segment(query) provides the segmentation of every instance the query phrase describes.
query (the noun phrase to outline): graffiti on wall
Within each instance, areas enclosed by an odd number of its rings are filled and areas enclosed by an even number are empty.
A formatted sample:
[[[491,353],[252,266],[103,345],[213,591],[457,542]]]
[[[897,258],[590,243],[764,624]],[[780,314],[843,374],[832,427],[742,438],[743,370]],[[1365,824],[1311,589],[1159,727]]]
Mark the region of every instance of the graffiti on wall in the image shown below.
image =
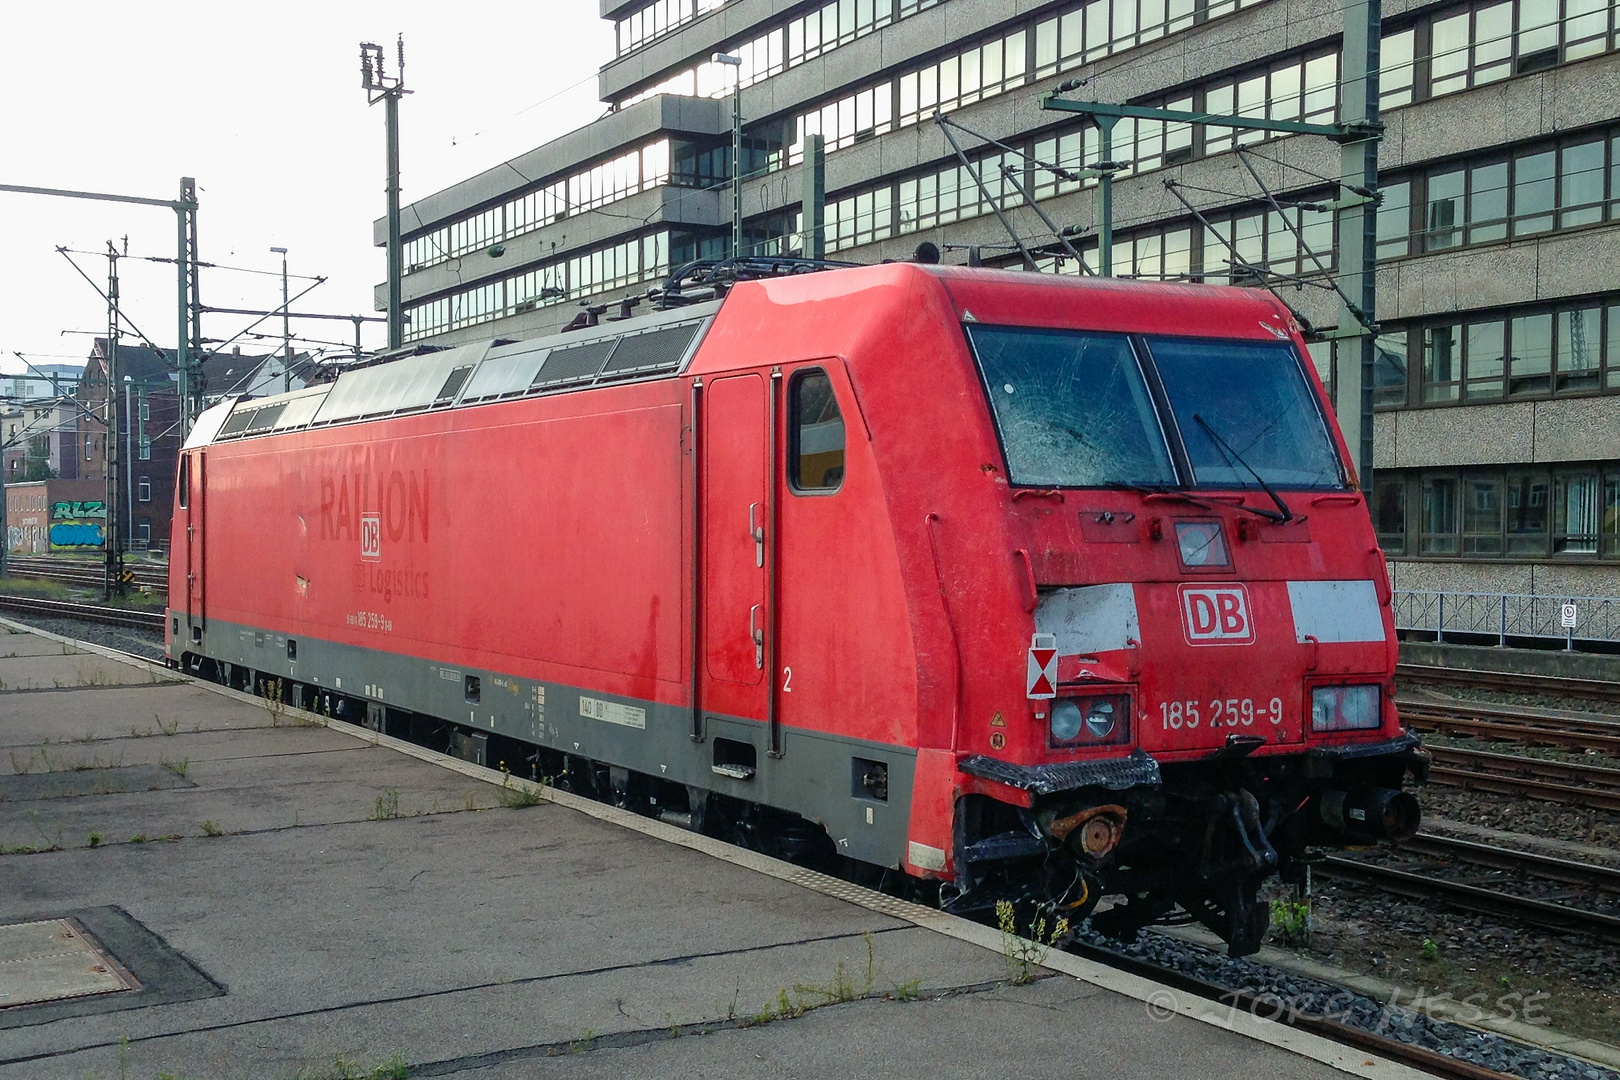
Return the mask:
[[[101,547],[107,518],[106,503],[99,501],[58,501],[52,505],[49,537],[51,551],[70,551]]]

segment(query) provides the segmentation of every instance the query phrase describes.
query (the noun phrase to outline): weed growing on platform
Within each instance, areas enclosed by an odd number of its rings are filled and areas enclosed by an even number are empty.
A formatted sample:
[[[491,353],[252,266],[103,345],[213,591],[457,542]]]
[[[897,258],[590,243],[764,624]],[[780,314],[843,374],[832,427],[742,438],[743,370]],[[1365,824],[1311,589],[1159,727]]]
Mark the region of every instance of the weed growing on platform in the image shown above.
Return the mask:
[[[267,679],[261,685],[262,692],[261,705],[267,713],[273,727],[280,727],[285,719],[287,705],[284,699],[285,691],[283,680],[277,679]]]
[[[1293,948],[1303,948],[1310,944],[1312,935],[1311,908],[1309,900],[1292,900],[1278,898],[1271,901],[1271,922],[1280,934],[1284,944]]]
[[[1049,933],[1046,916],[1037,917],[1030,925],[1027,939],[1018,933],[1015,908],[1011,901],[1001,900],[996,903],[997,918],[1002,938],[1002,945],[1011,983],[1022,986],[1034,979],[1056,941],[1068,933],[1069,926],[1067,918],[1058,918]]]
[[[386,1061],[370,1068],[351,1062],[341,1054],[334,1055],[332,1065],[302,1070],[293,1075],[289,1080],[407,1080],[409,1072],[404,1053],[397,1053]]]
[[[503,775],[503,783],[497,790],[497,799],[501,806],[510,809],[517,809],[535,806],[545,801],[543,794],[538,790],[514,784],[512,775],[503,760],[498,767]],[[542,784],[549,786],[549,778],[538,781]]]
[[[160,765],[170,771],[179,778],[184,779],[187,777],[189,770],[189,757],[174,761],[166,759],[160,759]]]
[[[90,831],[87,837],[87,843],[90,848],[95,848],[99,846],[103,839],[103,834],[97,831]]]
[[[211,820],[204,820],[199,824],[205,835],[209,837],[218,837],[224,835],[224,831],[218,824]]]
[[[181,720],[177,717],[166,724],[158,714],[154,714],[154,720],[160,732],[165,736],[172,736],[176,734]]]
[[[400,791],[396,789],[388,789],[383,793],[377,796],[370,814],[371,820],[385,820],[399,818]]]

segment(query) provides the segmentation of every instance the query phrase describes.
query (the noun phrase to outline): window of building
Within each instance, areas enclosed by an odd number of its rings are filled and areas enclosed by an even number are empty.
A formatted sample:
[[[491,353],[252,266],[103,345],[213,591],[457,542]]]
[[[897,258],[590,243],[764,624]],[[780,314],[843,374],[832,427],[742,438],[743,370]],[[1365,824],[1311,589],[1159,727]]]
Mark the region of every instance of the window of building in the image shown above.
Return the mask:
[[[1545,394],[1551,387],[1552,353],[1552,315],[1544,313],[1514,317],[1510,323],[1510,338],[1511,352],[1509,360],[1508,385],[1508,396]]]
[[[151,501],[152,493],[152,485],[148,476],[142,476],[138,478],[136,490],[137,492],[137,500],[144,503]]]
[[[1458,399],[1462,373],[1462,328],[1458,326],[1435,326],[1425,328],[1423,344],[1423,398],[1424,402],[1454,401]]]
[[[1375,525],[1380,545],[1387,554],[1395,555],[1404,554],[1406,549],[1406,483],[1404,478],[1381,478],[1374,476],[1374,505]]]
[[[1554,553],[1581,554],[1597,554],[1599,541],[1598,478],[1596,471],[1559,473],[1555,478],[1554,493],[1553,548]]]
[[[1421,554],[1455,554],[1458,549],[1457,527],[1458,523],[1458,482],[1455,478],[1443,477],[1423,480],[1422,485],[1423,514],[1420,547]]]
[[[138,441],[138,456],[140,460],[149,460],[151,456],[152,445],[150,437],[142,436]]]
[[[88,461],[92,460],[93,450],[93,435],[86,433],[85,440],[85,460]]]
[[[1550,483],[1546,474],[1526,472],[1508,472],[1506,480],[1507,501],[1506,553],[1510,555],[1546,555],[1548,548],[1548,508]]]
[[[151,402],[145,390],[141,390],[139,399],[138,412],[139,419],[143,421],[150,420],[151,416]]]
[[[1399,331],[1381,333],[1374,341],[1374,379],[1373,396],[1375,405],[1386,406],[1405,405],[1408,400],[1408,352],[1407,333]]]
[[[795,492],[832,491],[841,487],[845,468],[845,428],[829,376],[821,369],[799,373],[792,381],[790,393],[790,418],[789,475],[790,485]]]
[[[151,540],[151,522],[149,518],[141,517],[136,524],[136,533],[135,538],[138,544],[144,547],[149,547]]]
[[[1501,478],[1493,476],[1487,477],[1469,477],[1464,484],[1464,499],[1462,553],[1469,555],[1499,555],[1502,550],[1502,523]]]

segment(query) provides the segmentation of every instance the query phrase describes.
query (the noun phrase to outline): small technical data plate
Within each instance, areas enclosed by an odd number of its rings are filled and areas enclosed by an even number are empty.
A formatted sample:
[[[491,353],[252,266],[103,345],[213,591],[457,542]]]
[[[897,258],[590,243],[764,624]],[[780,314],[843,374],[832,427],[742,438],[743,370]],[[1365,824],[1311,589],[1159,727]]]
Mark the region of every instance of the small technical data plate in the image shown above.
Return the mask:
[[[137,990],[139,984],[67,919],[56,919],[0,926],[0,1010],[17,1006]]]

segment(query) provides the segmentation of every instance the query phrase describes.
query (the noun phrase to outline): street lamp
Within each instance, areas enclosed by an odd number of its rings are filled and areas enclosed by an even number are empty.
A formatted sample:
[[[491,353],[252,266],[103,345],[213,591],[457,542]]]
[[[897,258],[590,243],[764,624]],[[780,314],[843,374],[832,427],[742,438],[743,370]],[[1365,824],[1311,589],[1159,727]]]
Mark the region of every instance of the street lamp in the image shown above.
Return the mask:
[[[742,58],[738,55],[715,53],[711,59],[715,63],[734,67],[733,100],[732,177],[733,215],[732,244],[732,258],[740,258],[742,251],[741,135],[742,131],[742,113],[740,89]]]
[[[287,258],[288,249],[284,247],[271,247],[269,251],[282,255],[282,271],[283,301],[282,308],[284,328],[283,336],[284,340],[284,392],[290,392],[292,353],[290,333],[290,323]]]

